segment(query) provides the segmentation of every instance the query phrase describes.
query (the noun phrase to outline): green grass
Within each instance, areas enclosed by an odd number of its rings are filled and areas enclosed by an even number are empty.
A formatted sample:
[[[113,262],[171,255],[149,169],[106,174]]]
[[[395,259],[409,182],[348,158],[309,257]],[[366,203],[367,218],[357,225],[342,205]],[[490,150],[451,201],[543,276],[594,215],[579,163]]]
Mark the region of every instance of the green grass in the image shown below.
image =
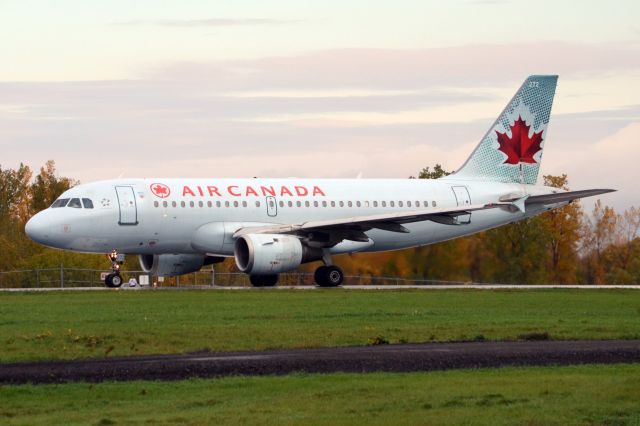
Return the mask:
[[[0,424],[88,424],[100,425],[123,424],[357,424],[378,425],[399,424],[517,424],[540,425],[606,424],[611,425],[640,424],[640,364],[626,365],[494,369],[402,374],[385,373],[367,374],[296,375],[276,377],[239,377],[214,380],[193,380],[174,382],[134,382],[87,384],[0,386]]]
[[[0,293],[0,362],[46,359],[64,359],[121,355],[187,352],[202,350],[239,350],[357,345],[386,341],[390,343],[471,340],[514,340],[535,333],[544,338],[546,332],[551,339],[621,339],[640,338],[640,291],[627,290],[429,291],[351,291],[336,289],[325,291],[128,291],[19,294]]]

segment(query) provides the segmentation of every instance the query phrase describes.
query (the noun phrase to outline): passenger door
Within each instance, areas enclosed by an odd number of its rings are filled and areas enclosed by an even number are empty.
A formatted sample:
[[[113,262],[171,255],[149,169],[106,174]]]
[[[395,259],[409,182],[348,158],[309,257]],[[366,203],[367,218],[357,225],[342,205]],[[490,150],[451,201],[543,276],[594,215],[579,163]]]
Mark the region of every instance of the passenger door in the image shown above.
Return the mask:
[[[137,214],[137,206],[133,187],[129,186],[115,186],[119,208],[119,218],[118,225],[138,225]]]
[[[456,198],[457,206],[470,206],[471,204],[470,196],[468,190],[466,186],[453,186],[452,189]],[[457,220],[458,224],[470,224],[471,213],[468,214],[457,216]]]

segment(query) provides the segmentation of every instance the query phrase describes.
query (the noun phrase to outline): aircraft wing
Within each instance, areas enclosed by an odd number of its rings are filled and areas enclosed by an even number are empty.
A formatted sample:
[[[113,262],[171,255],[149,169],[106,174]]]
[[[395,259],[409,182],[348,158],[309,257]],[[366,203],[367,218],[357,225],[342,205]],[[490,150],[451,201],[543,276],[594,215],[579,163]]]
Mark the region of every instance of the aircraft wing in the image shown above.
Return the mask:
[[[585,190],[562,192],[540,195],[530,196],[525,200],[525,205],[538,204],[548,205],[553,204],[573,201],[580,198],[588,197],[602,194],[617,191],[613,189],[588,189],[590,190]]]
[[[253,233],[268,234],[294,234],[304,236],[308,236],[312,234],[319,236],[323,234],[332,241],[345,239],[357,241],[368,241],[368,237],[363,233],[371,229],[379,229],[394,232],[406,233],[410,232],[402,224],[429,220],[440,223],[452,225],[462,225],[457,220],[457,216],[466,215],[473,211],[484,210],[513,205],[512,202],[478,205],[460,206],[451,208],[427,209],[406,212],[352,217],[317,221],[311,221],[298,224],[277,224],[265,226],[243,228],[235,232],[234,238]]]

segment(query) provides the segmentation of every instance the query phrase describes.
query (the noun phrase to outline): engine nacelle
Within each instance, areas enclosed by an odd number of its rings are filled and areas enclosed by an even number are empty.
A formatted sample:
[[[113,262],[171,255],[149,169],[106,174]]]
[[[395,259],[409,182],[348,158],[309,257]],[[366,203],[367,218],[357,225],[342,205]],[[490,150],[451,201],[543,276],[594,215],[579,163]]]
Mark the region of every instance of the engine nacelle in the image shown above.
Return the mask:
[[[159,255],[139,255],[140,265],[145,272],[164,277],[181,275],[199,271],[205,265],[213,264],[225,260],[222,258],[192,254],[163,254]]]
[[[234,251],[236,263],[241,272],[258,275],[267,275],[280,273],[295,269],[302,263],[322,259],[322,250],[308,247],[302,244],[299,238],[294,236],[277,234],[247,234],[239,237],[235,242]]]

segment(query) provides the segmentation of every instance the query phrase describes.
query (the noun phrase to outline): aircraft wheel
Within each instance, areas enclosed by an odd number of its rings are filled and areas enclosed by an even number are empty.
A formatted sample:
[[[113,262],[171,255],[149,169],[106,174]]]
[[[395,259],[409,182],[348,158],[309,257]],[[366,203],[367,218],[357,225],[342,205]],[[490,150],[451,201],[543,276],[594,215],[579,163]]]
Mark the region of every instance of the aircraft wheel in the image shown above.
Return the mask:
[[[121,286],[123,281],[122,280],[122,276],[121,278],[120,274],[114,273],[110,273],[105,279],[105,283],[107,287],[113,288],[117,288]]]
[[[344,279],[344,273],[339,267],[335,266],[321,266],[316,270],[314,274],[314,278],[317,284],[321,287],[335,287],[339,286],[343,283]]]
[[[250,275],[249,279],[253,287],[272,287],[276,285],[278,281],[278,277],[277,273],[272,275]]]

